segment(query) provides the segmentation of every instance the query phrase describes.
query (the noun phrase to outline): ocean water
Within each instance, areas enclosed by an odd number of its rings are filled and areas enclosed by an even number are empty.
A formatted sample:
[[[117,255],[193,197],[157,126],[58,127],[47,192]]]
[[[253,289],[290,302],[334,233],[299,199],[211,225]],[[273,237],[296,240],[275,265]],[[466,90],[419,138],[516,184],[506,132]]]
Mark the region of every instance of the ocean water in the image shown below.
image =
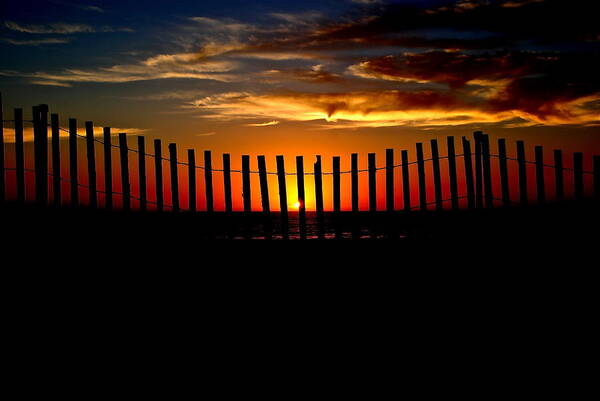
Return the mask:
[[[259,213],[246,214],[242,213],[216,213],[211,216],[207,215],[203,217],[205,226],[204,235],[218,239],[361,239],[379,239],[392,238],[397,239],[408,238],[409,230],[402,228],[402,224],[398,224],[398,214],[393,215],[383,212],[372,213],[364,212],[357,213],[345,212],[340,213],[326,212],[320,218],[316,212],[307,212],[303,220],[299,212],[289,212],[287,220],[279,213],[271,213],[267,215]]]

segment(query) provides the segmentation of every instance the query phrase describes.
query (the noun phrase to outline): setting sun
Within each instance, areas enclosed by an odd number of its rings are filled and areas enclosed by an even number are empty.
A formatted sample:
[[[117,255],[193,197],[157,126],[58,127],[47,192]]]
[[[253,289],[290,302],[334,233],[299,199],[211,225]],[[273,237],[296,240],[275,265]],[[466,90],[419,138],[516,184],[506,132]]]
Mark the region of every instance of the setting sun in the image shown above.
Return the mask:
[[[301,204],[299,203],[301,202],[296,201],[298,202],[293,203],[293,208],[295,209],[299,209]]]

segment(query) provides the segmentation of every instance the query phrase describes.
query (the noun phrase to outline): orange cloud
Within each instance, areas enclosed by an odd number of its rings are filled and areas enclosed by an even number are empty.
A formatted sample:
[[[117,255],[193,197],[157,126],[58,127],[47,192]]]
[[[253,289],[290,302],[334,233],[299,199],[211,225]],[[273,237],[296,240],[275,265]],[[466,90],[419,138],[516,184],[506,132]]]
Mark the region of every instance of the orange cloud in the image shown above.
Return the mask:
[[[489,124],[506,122],[522,119],[533,124],[553,125],[568,124],[593,124],[599,120],[597,111],[589,105],[600,99],[600,95],[557,103],[556,108],[561,112],[553,115],[541,117],[526,110],[495,108],[484,102],[471,102],[448,93],[440,93],[431,91],[413,92],[392,91],[336,93],[299,93],[295,92],[258,95],[247,93],[230,93],[202,98],[187,106],[201,109],[204,117],[225,120],[267,118],[292,121],[325,121],[329,124],[320,127],[338,128],[361,127],[408,126],[454,126],[468,124]]]

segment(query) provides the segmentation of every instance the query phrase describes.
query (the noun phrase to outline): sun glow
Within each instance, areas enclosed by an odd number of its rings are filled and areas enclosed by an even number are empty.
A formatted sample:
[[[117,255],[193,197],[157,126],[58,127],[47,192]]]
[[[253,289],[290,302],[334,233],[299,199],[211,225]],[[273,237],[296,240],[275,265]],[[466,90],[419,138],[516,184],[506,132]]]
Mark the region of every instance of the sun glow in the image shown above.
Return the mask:
[[[301,205],[299,201],[296,202],[292,204],[294,205],[292,205],[294,209],[299,209]]]

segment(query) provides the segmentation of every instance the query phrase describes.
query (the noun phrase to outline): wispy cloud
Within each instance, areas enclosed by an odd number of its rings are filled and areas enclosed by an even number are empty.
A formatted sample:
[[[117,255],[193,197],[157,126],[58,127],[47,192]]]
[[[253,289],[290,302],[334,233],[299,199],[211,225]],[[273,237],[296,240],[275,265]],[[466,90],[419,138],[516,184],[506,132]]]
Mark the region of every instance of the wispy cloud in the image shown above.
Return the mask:
[[[276,120],[274,120],[272,121],[260,123],[255,123],[245,124],[246,126],[251,127],[262,127],[278,125],[280,122]]]
[[[148,129],[132,128],[111,127],[111,133],[114,137],[120,133],[125,133],[128,135],[140,135],[148,132]],[[13,128],[4,127],[5,141],[8,143],[15,143],[15,132]],[[24,142],[33,142],[34,136],[32,127],[25,127],[23,133],[23,138]],[[62,128],[59,132],[60,138],[67,139],[69,135],[67,127],[60,127]],[[103,127],[95,126],[94,129],[94,136],[99,137],[103,136]],[[85,135],[84,131],[81,127],[77,132],[81,135]],[[51,133],[48,129],[48,136],[51,137]]]
[[[74,69],[69,69],[53,73],[47,72],[23,73],[12,71],[0,71],[4,76],[19,76],[31,78],[37,83],[46,82],[69,84],[78,82],[107,83],[121,83],[151,80],[180,78],[191,79],[212,80],[226,82],[238,79],[237,75],[227,74],[236,67],[236,63],[229,61],[207,61],[194,54],[181,53],[183,54],[159,55],[148,58],[136,64],[122,64],[109,67],[86,70]]]
[[[131,28],[124,27],[118,28],[107,26],[98,27],[98,28],[85,24],[54,23],[43,25],[27,25],[21,24],[11,21],[5,21],[5,26],[9,29],[18,32],[32,34],[70,34],[83,33],[106,32],[134,32]]]
[[[59,38],[46,38],[42,39],[24,40],[6,38],[2,38],[1,41],[14,45],[21,46],[36,46],[50,44],[62,44],[69,43],[71,39]]]
[[[81,8],[88,11],[92,11],[102,13],[103,13],[106,11],[102,8],[97,6],[91,5],[82,5]]]
[[[201,133],[195,134],[195,136],[200,137],[209,136],[213,136],[217,134],[216,132],[204,132],[206,133]]]

